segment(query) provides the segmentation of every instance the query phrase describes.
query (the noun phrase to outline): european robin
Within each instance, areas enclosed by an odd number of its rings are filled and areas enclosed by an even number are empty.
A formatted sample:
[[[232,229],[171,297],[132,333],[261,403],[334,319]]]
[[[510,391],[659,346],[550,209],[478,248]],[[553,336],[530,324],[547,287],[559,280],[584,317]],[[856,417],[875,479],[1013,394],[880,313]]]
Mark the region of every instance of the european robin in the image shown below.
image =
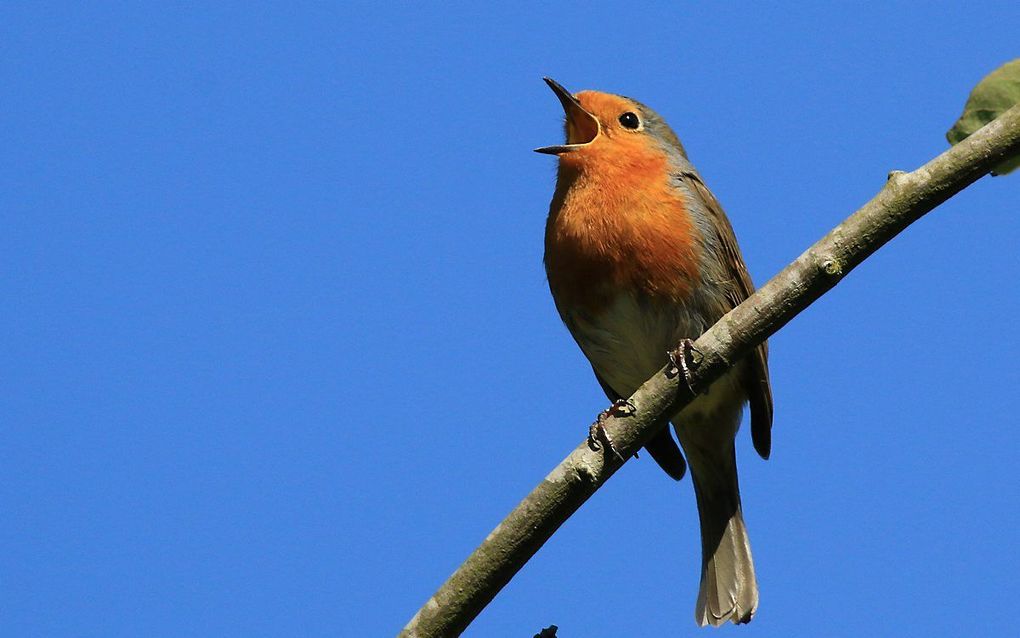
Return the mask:
[[[566,144],[535,149],[558,157],[558,173],[545,233],[545,264],[550,289],[560,316],[590,363],[605,393],[615,402],[627,397],[666,363],[666,354],[680,343],[696,338],[754,291],[729,220],[689,160],[676,134],[657,113],[633,99],[592,90],[573,94],[546,78],[566,112]],[[767,344],[763,344],[670,419],[680,444],[679,449],[665,424],[644,448],[671,478],[681,480],[689,463],[701,524],[702,566],[695,616],[699,625],[749,622],[758,607],[758,589],[740,500],[734,443],[745,403],[749,403],[753,446],[764,459],[770,454],[773,408],[767,362]]]

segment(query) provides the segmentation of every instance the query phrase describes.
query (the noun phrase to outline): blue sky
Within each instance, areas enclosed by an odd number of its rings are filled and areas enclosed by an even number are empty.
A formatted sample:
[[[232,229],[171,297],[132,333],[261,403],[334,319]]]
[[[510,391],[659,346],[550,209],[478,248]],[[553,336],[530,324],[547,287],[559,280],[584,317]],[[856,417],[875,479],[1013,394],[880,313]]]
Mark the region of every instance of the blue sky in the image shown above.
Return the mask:
[[[382,636],[394,634],[502,517],[579,441],[606,400],[551,305],[541,263],[543,226],[554,179],[554,160],[530,150],[560,141],[562,110],[540,78],[634,96],[666,117],[733,221],[754,278],[760,284],[878,190],[890,169],[911,170],[947,147],[943,136],[979,78],[1016,55],[1020,5],[986,2],[977,16],[952,3],[839,3],[777,7],[735,2],[715,8],[632,3],[593,6],[528,4],[498,10],[467,3],[434,8],[345,4],[6,4],[0,11],[1,157],[0,379],[0,603],[4,636]],[[755,458],[745,428],[738,445],[745,510],[762,591],[759,615],[748,627],[719,629],[722,635],[949,636],[997,633],[1020,614],[1018,598],[1020,339],[1016,333],[1020,177],[984,179],[908,230],[771,340],[776,412],[772,460]],[[692,623],[700,557],[693,494],[643,458],[629,464],[561,529],[470,628],[468,636],[527,636],[554,622],[564,637],[710,635]]]

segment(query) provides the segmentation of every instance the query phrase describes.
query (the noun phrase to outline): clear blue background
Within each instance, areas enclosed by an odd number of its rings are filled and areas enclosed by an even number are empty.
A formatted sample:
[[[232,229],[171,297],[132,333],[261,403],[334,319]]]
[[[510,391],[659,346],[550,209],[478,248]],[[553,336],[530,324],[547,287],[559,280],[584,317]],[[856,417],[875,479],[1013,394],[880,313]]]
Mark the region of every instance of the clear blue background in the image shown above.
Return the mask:
[[[556,160],[529,150],[561,140],[561,109],[540,78],[631,95],[653,106],[671,122],[732,219],[756,282],[763,282],[879,189],[890,169],[912,169],[939,153],[972,85],[1019,52],[1020,4],[848,3],[766,9],[753,2],[710,8],[631,3],[549,8],[545,2],[492,10],[473,2],[439,8],[346,4],[142,4],[6,3],[0,11],[0,300],[0,632],[5,636],[392,636],[487,533],[581,438],[605,399],[552,307],[541,264],[543,228]],[[916,636],[1001,635],[1019,616],[1020,447],[1017,301],[1020,176],[981,180],[897,239],[771,340],[776,416],[772,461],[755,458],[745,431],[738,444],[743,492],[762,592],[758,618],[723,635]],[[470,636],[528,636],[554,622],[564,637],[710,635],[692,623],[700,560],[691,484],[674,484],[646,458],[629,464],[564,526],[471,626]]]

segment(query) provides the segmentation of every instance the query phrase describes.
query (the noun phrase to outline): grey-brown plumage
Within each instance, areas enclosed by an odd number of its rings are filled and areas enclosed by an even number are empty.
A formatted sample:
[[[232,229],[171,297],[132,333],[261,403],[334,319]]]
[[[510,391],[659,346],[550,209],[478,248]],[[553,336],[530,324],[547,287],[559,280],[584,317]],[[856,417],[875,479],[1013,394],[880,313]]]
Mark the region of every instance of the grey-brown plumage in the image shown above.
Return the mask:
[[[767,362],[767,343],[763,343],[744,361],[735,366],[723,379],[723,388],[718,381],[708,393],[731,390],[732,398],[714,402],[717,408],[714,414],[693,415],[683,413],[674,419],[673,423],[691,468],[701,527],[702,555],[702,573],[695,613],[697,624],[718,626],[728,621],[739,624],[749,622],[758,608],[758,589],[748,536],[742,513],[733,436],[739,427],[744,399],[750,403],[752,440],[757,453],[767,460],[771,450],[771,429],[773,409]],[[691,212],[709,221],[703,227],[715,235],[715,249],[732,284],[724,287],[723,308],[713,322],[747,298],[754,290],[730,224],[717,201],[692,168],[678,173],[676,178],[687,193]]]
[[[758,590],[748,537],[741,510],[735,455],[732,442],[715,445],[716,441],[706,444],[687,429],[680,434],[691,468],[701,526],[702,564],[701,580],[694,618],[700,626],[709,625],[717,626],[729,621],[740,624],[750,621],[758,605]]]

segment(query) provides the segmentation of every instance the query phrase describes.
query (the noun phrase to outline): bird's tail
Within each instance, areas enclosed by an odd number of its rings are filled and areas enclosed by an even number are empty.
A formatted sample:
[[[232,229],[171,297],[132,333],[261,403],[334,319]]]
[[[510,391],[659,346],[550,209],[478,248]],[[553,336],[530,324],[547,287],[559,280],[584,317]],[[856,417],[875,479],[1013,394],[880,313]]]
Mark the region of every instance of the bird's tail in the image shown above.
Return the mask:
[[[695,616],[699,626],[711,625],[718,626],[728,621],[738,624],[749,622],[757,609],[758,591],[748,537],[741,511],[734,447],[731,442],[721,450],[706,448],[689,450],[688,457],[695,489],[701,527],[702,549],[702,567],[700,589],[696,605]]]

